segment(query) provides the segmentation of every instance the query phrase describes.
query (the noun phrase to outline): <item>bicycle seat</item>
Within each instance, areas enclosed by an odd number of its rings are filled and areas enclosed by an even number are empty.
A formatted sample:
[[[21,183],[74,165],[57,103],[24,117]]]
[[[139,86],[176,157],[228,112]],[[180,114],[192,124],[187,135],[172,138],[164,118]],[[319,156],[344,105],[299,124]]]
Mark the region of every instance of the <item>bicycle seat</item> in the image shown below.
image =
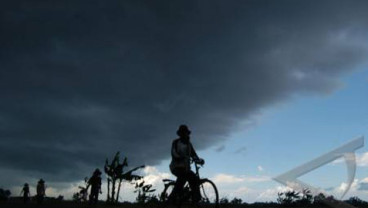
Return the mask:
[[[161,181],[166,182],[174,182],[174,180],[168,179],[164,179]]]

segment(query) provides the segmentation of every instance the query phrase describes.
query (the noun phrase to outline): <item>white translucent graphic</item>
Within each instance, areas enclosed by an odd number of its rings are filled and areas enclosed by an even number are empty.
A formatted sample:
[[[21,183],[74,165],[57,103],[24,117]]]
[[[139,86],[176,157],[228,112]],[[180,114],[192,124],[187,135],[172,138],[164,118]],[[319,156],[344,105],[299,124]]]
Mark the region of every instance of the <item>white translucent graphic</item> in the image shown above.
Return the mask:
[[[299,177],[316,169],[337,159],[343,157],[345,161],[346,165],[347,173],[347,185],[340,199],[342,199],[349,190],[353,182],[355,177],[356,167],[356,162],[355,151],[360,148],[364,146],[364,138],[365,137],[361,136],[341,146],[308,162],[297,167],[278,176],[272,179],[278,182],[291,188],[297,191],[301,191],[304,189],[309,189],[315,196],[323,191],[316,188],[297,179]],[[345,203],[339,202],[339,204],[333,205],[329,203],[328,204],[335,207],[353,207]]]

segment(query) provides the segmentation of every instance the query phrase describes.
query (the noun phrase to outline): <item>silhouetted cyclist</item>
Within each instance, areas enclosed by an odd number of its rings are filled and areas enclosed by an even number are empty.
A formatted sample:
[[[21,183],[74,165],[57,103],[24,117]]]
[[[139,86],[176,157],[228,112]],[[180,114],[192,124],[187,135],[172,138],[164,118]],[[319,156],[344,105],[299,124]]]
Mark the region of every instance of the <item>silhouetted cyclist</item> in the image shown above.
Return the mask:
[[[169,197],[168,202],[172,203],[176,202],[177,196],[181,193],[186,182],[188,181],[192,192],[192,197],[193,203],[197,203],[201,197],[199,189],[199,179],[196,175],[191,169],[190,163],[191,159],[197,162],[197,163],[204,164],[204,160],[199,158],[196,153],[194,148],[190,141],[190,136],[191,132],[186,125],[180,125],[178,131],[177,129],[177,134],[180,138],[174,140],[172,144],[171,154],[172,156],[172,160],[170,164],[170,170],[177,178],[174,189],[173,190]]]
[[[97,204],[98,200],[98,197],[101,190],[101,171],[98,169],[96,169],[93,174],[91,178],[88,180],[88,184],[86,189],[88,190],[89,186],[91,186],[91,190],[89,198],[89,201],[92,205],[92,203]]]

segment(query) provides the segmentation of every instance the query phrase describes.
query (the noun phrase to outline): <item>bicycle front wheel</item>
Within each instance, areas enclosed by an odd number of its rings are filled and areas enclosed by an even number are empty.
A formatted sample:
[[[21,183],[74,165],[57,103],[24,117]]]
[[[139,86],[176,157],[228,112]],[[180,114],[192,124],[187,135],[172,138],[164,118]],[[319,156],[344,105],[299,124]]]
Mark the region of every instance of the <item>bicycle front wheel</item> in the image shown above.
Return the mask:
[[[207,179],[201,179],[200,184],[200,188],[201,198],[200,203],[204,205],[209,208],[218,208],[219,206],[219,199],[217,187],[215,185],[211,180]]]

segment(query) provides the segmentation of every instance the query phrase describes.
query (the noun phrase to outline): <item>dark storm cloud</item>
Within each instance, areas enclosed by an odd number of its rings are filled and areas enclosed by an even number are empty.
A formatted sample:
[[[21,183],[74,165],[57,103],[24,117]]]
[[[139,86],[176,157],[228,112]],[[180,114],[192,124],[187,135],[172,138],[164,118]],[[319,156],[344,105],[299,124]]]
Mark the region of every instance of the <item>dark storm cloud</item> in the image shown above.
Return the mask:
[[[170,145],[179,124],[186,123],[192,130],[194,143],[200,149],[220,144],[240,121],[244,121],[263,108],[292,97],[297,94],[323,94],[331,92],[341,85],[340,76],[351,71],[366,60],[368,23],[367,5],[362,1],[232,1],[56,1],[2,1],[0,5],[0,153],[0,164],[2,168],[31,176],[40,173],[56,181],[81,179],[95,167],[101,167],[106,157],[120,149],[133,163],[156,164],[162,159],[168,158]]]

